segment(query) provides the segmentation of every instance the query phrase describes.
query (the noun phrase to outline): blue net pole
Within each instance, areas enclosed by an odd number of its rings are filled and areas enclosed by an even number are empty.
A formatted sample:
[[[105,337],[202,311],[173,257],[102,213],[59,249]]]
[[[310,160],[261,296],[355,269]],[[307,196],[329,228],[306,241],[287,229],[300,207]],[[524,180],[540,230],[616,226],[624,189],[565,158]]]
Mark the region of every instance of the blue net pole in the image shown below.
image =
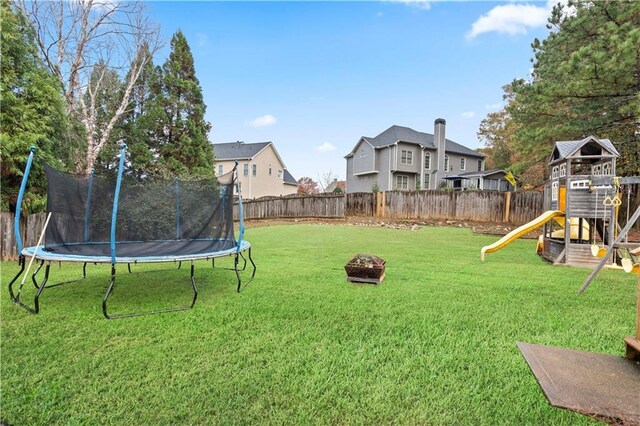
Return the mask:
[[[234,179],[236,180],[236,184],[238,195],[238,205],[239,227],[239,235],[237,243],[237,247],[236,252],[239,253],[241,244],[244,234],[245,230],[243,214],[243,207],[242,202],[241,187],[240,183],[238,179],[237,162],[236,163],[236,167]]]
[[[20,257],[23,247],[22,239],[20,232],[20,226],[21,208],[24,195],[35,152],[37,148],[34,146],[29,147],[30,152],[24,172],[18,196],[15,215],[14,222],[14,231],[18,250],[18,254]]]
[[[89,224],[89,220],[91,200],[93,182],[94,174],[94,169],[92,169],[89,179],[87,194],[87,198],[85,211],[84,234],[84,242],[88,241]]]
[[[121,185],[122,181],[122,177],[126,152],[126,144],[123,143],[120,158],[113,204],[112,216],[110,234],[110,249],[111,253],[112,265],[115,265],[116,253],[115,254],[116,242],[116,227],[118,204]]]
[[[177,176],[175,179],[175,185],[176,207],[176,240],[180,240],[180,213],[179,182]]]

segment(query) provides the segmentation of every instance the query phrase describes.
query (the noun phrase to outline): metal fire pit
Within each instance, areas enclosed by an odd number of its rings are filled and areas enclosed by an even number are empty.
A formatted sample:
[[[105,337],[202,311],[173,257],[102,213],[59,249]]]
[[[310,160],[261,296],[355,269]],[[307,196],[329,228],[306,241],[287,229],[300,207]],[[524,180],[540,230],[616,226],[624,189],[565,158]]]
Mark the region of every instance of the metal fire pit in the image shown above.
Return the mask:
[[[347,280],[356,283],[364,283],[379,284],[383,281],[385,274],[385,268],[386,260],[370,254],[358,254],[350,260],[345,266],[345,270],[347,274]]]

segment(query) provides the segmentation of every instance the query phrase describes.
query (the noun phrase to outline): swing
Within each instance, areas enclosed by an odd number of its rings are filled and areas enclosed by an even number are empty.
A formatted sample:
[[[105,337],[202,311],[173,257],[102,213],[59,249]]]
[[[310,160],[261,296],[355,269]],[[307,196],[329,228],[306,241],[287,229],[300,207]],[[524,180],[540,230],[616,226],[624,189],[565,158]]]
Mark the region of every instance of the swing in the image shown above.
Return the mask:
[[[629,273],[633,273],[640,274],[640,247],[639,247],[632,250],[628,248],[626,250],[626,256],[623,256],[621,260],[621,264],[625,272]],[[626,218],[627,224],[629,221],[630,205],[631,185],[627,185],[627,201]],[[625,243],[628,243],[628,232],[625,236]]]
[[[603,212],[603,234],[602,238],[603,242],[603,246],[599,246],[595,241],[595,232],[597,232],[597,226],[595,226],[592,233],[591,250],[592,256],[600,258],[605,256],[606,252],[606,247],[604,247],[604,241],[606,241],[606,229],[605,216]],[[596,224],[598,217],[598,201],[599,187],[596,187],[595,207],[595,211],[594,226]],[[603,200],[603,204],[606,205],[604,201]],[[608,194],[607,197],[610,198]]]

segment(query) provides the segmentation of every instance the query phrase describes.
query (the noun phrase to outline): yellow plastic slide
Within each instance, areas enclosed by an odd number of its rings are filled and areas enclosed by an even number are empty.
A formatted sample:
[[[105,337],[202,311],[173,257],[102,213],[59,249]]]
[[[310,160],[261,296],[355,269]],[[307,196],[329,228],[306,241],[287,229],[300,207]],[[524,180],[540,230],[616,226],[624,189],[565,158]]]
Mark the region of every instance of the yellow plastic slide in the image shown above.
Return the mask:
[[[553,219],[564,216],[564,212],[556,210],[551,210],[545,212],[534,220],[515,229],[507,234],[496,242],[481,249],[481,260],[484,261],[485,254],[497,251],[526,234],[538,228]]]

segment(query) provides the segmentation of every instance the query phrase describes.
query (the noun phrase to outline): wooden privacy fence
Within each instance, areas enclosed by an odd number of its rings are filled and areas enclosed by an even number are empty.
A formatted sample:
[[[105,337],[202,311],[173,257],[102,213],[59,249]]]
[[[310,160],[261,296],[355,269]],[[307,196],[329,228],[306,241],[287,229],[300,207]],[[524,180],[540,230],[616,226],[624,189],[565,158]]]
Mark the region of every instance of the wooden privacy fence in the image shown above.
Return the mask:
[[[0,229],[1,233],[0,248],[0,260],[16,260],[18,257],[14,227],[14,222],[15,214],[6,212],[0,212]],[[44,212],[39,214],[34,214],[21,218],[21,226],[20,226],[22,241],[24,246],[36,246],[47,216]]]
[[[472,191],[451,192],[431,190],[421,191],[393,191],[376,193],[372,203],[375,216],[381,218],[406,219],[468,220],[484,222],[506,222],[519,225],[528,222],[543,213],[543,193],[536,191],[518,192]]]
[[[271,197],[252,200],[243,200],[243,206],[244,216],[245,220],[258,219],[287,218],[308,218],[312,217],[321,218],[345,218],[345,195],[312,195],[308,196]],[[234,205],[234,219],[238,220],[238,205]]]
[[[275,197],[243,201],[244,219],[311,218],[343,218],[347,216],[377,217],[381,218],[402,219],[470,220],[484,222],[506,222],[516,225],[524,224],[543,213],[543,193],[535,191],[527,191],[510,193],[491,191],[473,191],[451,192],[431,190],[420,191],[393,191],[374,193],[352,193],[344,195],[326,195]],[[0,253],[0,260],[17,260],[16,244],[13,228],[13,213],[0,213],[0,227],[2,234]],[[25,246],[35,245],[44,223],[45,214],[35,214],[22,219],[23,242]],[[238,217],[238,205],[234,209],[234,217]]]

